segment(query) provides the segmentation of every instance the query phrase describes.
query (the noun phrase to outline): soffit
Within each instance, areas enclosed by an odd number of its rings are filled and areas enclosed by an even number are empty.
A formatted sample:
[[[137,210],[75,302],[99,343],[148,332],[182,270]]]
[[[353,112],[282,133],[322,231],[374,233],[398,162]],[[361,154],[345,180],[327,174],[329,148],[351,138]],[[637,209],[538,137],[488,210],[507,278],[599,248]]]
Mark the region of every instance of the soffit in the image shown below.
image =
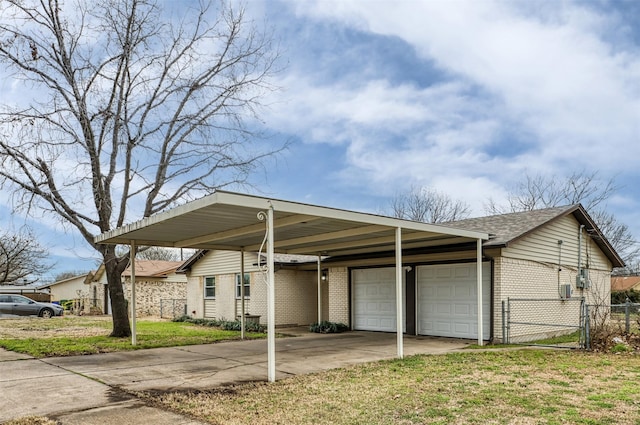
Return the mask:
[[[129,244],[133,241],[138,245],[210,249],[258,251],[265,238],[266,223],[258,217],[273,207],[274,225],[274,252],[286,254],[329,255],[348,255],[393,250],[395,246],[395,229],[401,227],[403,248],[450,245],[480,239],[488,239],[486,233],[415,222],[368,214],[222,191],[100,235],[96,239],[96,243]]]

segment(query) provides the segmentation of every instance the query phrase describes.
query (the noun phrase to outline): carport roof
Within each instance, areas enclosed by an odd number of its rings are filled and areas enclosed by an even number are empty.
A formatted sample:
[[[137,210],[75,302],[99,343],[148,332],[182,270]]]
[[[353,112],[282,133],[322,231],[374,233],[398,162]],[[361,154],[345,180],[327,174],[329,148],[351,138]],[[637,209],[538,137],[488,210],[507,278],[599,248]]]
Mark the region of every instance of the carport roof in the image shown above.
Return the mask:
[[[274,223],[274,251],[278,253],[336,256],[395,250],[395,228],[401,228],[403,248],[450,245],[488,238],[487,233],[416,222],[376,215],[224,191],[218,191],[212,194],[167,211],[110,231],[96,237],[95,242],[105,244],[128,244],[132,242],[141,245],[206,249],[259,251],[265,237],[265,223],[258,218],[259,213],[273,207]]]

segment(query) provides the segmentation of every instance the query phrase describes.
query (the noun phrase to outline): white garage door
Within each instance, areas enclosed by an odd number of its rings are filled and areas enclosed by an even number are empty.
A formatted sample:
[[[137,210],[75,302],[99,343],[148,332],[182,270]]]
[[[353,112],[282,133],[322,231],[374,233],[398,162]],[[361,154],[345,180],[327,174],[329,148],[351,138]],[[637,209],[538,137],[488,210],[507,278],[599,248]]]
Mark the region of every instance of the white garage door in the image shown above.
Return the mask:
[[[423,266],[417,267],[417,303],[418,333],[422,335],[428,335],[475,339],[477,335],[477,298],[476,263],[471,263],[462,264]],[[490,335],[490,263],[483,263],[483,336],[486,340]]]
[[[373,269],[360,269],[352,271],[353,305],[353,311],[354,329],[359,330],[379,331],[396,332],[395,281],[395,268],[375,268]]]

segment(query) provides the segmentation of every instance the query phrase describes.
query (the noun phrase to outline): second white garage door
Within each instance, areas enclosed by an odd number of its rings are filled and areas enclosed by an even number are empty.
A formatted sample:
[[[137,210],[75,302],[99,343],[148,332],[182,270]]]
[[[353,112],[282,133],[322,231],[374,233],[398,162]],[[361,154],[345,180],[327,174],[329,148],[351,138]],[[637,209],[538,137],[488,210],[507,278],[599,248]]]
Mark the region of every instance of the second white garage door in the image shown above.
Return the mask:
[[[472,339],[477,338],[477,296],[476,263],[423,266],[417,267],[417,309],[418,333],[422,335],[429,335]],[[483,337],[488,340],[490,333],[490,263],[484,263],[482,272],[483,276]]]
[[[362,330],[396,332],[395,279],[395,267],[390,268],[377,268],[352,270],[353,303],[353,321],[355,330]]]

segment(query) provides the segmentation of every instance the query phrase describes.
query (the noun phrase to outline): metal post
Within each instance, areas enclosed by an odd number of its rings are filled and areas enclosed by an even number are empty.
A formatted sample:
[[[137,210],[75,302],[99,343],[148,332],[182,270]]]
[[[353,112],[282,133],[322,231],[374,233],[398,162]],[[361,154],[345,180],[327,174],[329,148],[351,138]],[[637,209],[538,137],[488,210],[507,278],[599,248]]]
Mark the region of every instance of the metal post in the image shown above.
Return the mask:
[[[240,281],[241,285],[240,287],[241,309],[241,316],[240,320],[241,328],[241,339],[245,339],[245,327],[246,323],[245,310],[245,297],[244,276],[245,272],[244,265],[244,246],[241,250],[240,273]]]
[[[478,338],[477,342],[479,346],[483,346],[483,302],[482,279],[482,239],[478,238],[477,241],[477,305]]]
[[[402,274],[403,272],[402,267],[402,249],[401,228],[397,226],[396,231],[395,243],[396,259],[396,309],[397,351],[397,357],[402,359],[404,355],[403,351],[403,318],[402,281],[403,283]]]
[[[630,299],[627,297],[625,301],[625,333],[629,335],[630,329]]]
[[[160,317],[162,318],[164,317],[163,312],[163,299],[160,299]]]
[[[274,261],[274,231],[273,216],[274,214],[273,205],[270,204],[267,213],[267,255],[268,277],[268,301],[267,312],[268,322],[267,326],[268,338],[268,382],[275,382],[276,377],[275,358],[275,284]]]
[[[502,311],[502,343],[506,345],[506,304],[504,300],[501,301]]]
[[[131,292],[131,306],[132,328],[132,345],[136,346],[137,342],[136,315],[136,288],[135,267],[136,245],[135,241],[131,239],[130,246],[131,275],[132,294]]]
[[[585,303],[585,342],[586,348],[588,351],[591,347],[590,340],[590,321],[589,308],[588,304]]]
[[[317,321],[319,324],[322,320],[322,297],[321,282],[322,278],[321,259],[321,255],[318,255],[317,260]]]
[[[512,326],[511,315],[511,307],[510,302],[508,302],[507,317],[507,340],[510,345],[511,343],[511,330]]]

